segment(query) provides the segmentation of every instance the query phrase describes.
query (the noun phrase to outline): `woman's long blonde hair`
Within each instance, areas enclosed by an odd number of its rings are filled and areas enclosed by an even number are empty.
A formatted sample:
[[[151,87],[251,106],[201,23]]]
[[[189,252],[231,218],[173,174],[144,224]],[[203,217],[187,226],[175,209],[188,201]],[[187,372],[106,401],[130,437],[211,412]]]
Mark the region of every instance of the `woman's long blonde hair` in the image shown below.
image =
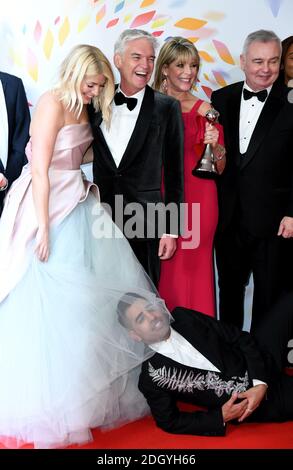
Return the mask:
[[[93,97],[92,103],[96,111],[100,110],[107,126],[109,126],[111,118],[111,104],[114,94],[114,77],[110,63],[106,57],[99,48],[91,45],[76,45],[63,61],[60,67],[59,74],[59,79],[53,91],[59,94],[60,99],[64,104],[66,109],[74,112],[78,119],[84,106],[80,88],[82,80],[87,76],[103,74],[106,80],[104,88],[97,97]]]
[[[199,68],[200,63],[200,59],[199,54],[196,48],[192,42],[185,38],[181,37],[173,37],[165,42],[161,48],[156,62],[155,75],[154,77],[153,88],[157,90],[162,90],[162,83],[166,78],[163,70],[164,66],[168,66],[176,60],[180,59],[184,62],[190,58],[194,58],[197,63]]]

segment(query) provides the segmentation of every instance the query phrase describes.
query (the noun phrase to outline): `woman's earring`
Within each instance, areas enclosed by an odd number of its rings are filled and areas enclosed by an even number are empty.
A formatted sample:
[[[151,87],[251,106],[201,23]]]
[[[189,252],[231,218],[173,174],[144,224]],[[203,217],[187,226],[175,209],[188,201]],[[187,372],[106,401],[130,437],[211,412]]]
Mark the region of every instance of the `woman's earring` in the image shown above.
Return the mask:
[[[167,94],[167,76],[164,76],[164,77],[161,83],[160,90],[162,93]]]

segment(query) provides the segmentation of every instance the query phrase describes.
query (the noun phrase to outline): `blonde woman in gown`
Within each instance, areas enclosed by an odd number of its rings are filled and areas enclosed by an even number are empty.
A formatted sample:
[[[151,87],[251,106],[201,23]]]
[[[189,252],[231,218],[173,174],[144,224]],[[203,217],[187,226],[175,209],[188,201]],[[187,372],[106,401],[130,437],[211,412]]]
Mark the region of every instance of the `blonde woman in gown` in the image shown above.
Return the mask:
[[[98,201],[98,188],[86,180],[80,168],[83,156],[93,140],[87,114],[87,104],[92,102],[95,108],[101,110],[106,124],[110,124],[110,105],[114,91],[113,75],[108,61],[98,48],[80,44],[74,48],[61,65],[59,82],[55,88],[42,95],[35,110],[31,126],[31,137],[25,152],[29,161],[7,195],[0,225],[0,436],[0,442],[7,447],[18,447],[28,442],[39,448],[59,447],[74,443],[82,443],[91,439],[90,428],[115,426],[140,417],[148,411],[146,403],[136,387],[139,366],[150,353],[141,345],[134,343],[117,321],[116,314],[117,304],[122,294],[128,291],[137,292],[154,300],[156,292],[131,250],[129,245]]]

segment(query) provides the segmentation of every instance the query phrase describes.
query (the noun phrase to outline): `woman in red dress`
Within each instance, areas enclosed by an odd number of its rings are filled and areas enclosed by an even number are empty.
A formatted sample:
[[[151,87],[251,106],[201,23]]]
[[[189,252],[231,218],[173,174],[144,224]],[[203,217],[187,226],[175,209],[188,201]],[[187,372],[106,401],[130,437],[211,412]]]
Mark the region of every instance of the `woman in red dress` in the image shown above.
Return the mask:
[[[213,242],[218,219],[218,206],[216,182],[212,179],[205,179],[192,175],[192,171],[201,157],[205,148],[205,144],[212,144],[216,168],[219,175],[225,168],[225,152],[221,125],[211,125],[204,116],[211,107],[210,103],[201,100],[194,96],[191,91],[193,85],[197,78],[200,60],[198,52],[193,43],[183,37],[175,37],[166,42],[161,49],[157,61],[155,73],[154,88],[180,100],[185,129],[184,140],[184,183],[186,207],[184,221],[184,229],[182,235],[178,240],[177,249],[173,258],[161,263],[161,273],[159,287],[160,294],[166,301],[167,305],[170,310],[179,305],[200,311],[211,316],[215,316],[215,297],[213,255]]]

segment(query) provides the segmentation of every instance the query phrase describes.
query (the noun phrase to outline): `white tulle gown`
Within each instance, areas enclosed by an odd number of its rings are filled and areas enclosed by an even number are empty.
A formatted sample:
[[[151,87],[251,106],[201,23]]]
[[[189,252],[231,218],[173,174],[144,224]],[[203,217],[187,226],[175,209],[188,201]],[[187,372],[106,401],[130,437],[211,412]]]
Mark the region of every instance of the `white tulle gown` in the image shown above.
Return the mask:
[[[50,256],[47,263],[39,262],[34,252],[37,223],[33,201],[30,163],[28,163],[8,194],[0,225],[0,442],[8,447],[20,446],[28,442],[39,448],[57,447],[91,440],[90,428],[114,426],[139,417],[147,412],[147,406],[136,386],[138,366],[145,357],[145,349],[140,343],[133,344],[123,328],[118,324],[115,310],[120,296],[127,291],[137,291],[143,295],[156,296],[156,292],[132,252],[128,244],[97,201],[98,189],[84,179],[80,167],[83,155],[92,140],[89,124],[66,125],[59,131],[49,172],[51,190],[49,206],[50,224]],[[31,155],[29,142],[27,155],[30,161]]]

